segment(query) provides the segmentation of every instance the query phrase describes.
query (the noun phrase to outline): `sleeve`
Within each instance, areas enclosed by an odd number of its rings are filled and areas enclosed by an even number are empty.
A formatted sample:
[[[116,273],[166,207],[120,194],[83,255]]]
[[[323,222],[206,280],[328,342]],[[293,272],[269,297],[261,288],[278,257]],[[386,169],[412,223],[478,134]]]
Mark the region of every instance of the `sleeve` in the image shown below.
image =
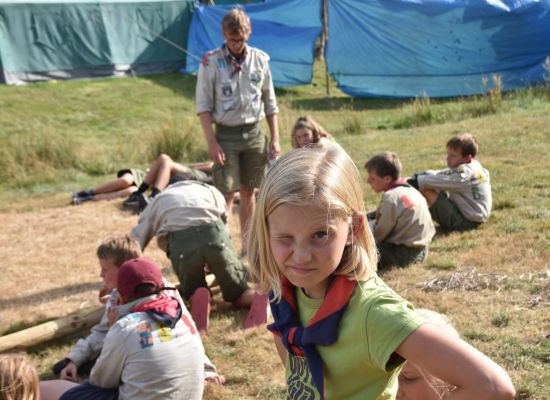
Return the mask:
[[[89,381],[93,385],[103,388],[116,388],[120,385],[123,369],[126,362],[126,350],[125,345],[126,337],[118,323],[111,327],[105,339],[103,349],[91,372]]]
[[[214,68],[207,64],[214,62],[211,60],[203,61],[200,65],[197,77],[196,92],[196,113],[200,114],[204,112],[208,112],[212,113],[214,110],[214,87],[215,75],[210,71]]]
[[[107,312],[107,308],[106,306],[103,315],[99,323],[95,325],[91,328],[91,332],[85,339],[79,339],[67,357],[79,367],[88,361],[90,361],[98,357],[102,349],[106,335],[109,329]]]
[[[264,104],[264,110],[266,115],[273,115],[279,112],[276,99],[275,92],[273,84],[272,77],[269,65],[268,60],[266,60],[266,68],[265,77],[262,88],[262,100]]]
[[[217,370],[215,366],[206,354],[204,354],[204,363],[205,375],[205,379],[211,377],[216,376],[218,375]]]
[[[391,200],[389,196],[383,195],[380,205],[377,211],[377,215],[376,224],[373,232],[376,243],[380,243],[391,233],[395,226],[397,221],[397,208],[395,204]]]
[[[418,185],[420,189],[432,189],[452,191],[462,191],[470,186],[470,182],[472,174],[471,170],[463,165],[461,165],[455,169],[450,168],[430,173],[419,174],[417,177],[418,179]]]
[[[390,371],[402,364],[404,360],[395,354],[395,351],[402,342],[425,321],[414,312],[411,304],[404,300],[388,289],[378,295],[369,308],[366,322],[368,349],[368,356],[371,362],[381,370]]]
[[[157,222],[158,218],[156,216],[157,207],[155,203],[159,202],[158,201],[159,197],[157,196],[152,203],[148,205],[140,216],[138,225],[132,229],[130,236],[138,240],[140,244],[141,249],[144,250],[156,233],[158,229]]]

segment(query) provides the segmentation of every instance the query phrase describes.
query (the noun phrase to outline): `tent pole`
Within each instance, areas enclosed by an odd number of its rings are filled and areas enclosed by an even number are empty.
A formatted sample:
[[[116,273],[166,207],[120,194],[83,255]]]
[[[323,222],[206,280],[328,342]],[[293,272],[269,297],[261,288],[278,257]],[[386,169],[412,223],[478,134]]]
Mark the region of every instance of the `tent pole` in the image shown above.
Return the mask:
[[[322,9],[323,17],[323,23],[322,46],[322,52],[321,52],[325,67],[326,93],[330,97],[330,82],[328,68],[326,58],[326,50],[328,39],[328,0],[323,0],[323,11]]]

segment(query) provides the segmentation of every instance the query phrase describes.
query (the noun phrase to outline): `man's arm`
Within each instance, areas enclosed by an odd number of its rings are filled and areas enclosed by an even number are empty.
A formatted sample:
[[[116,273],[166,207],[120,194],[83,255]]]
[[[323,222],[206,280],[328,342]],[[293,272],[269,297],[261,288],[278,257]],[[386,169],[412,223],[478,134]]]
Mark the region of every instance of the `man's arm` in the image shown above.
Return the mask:
[[[270,132],[271,138],[269,150],[269,159],[273,160],[279,156],[280,152],[279,134],[278,127],[278,121],[277,114],[272,114],[266,116]]]
[[[213,129],[213,125],[212,116],[210,112],[203,112],[198,114],[203,132],[205,136],[208,146],[209,155],[213,162],[218,165],[223,165],[225,160],[225,155],[223,150],[216,140],[215,134]]]

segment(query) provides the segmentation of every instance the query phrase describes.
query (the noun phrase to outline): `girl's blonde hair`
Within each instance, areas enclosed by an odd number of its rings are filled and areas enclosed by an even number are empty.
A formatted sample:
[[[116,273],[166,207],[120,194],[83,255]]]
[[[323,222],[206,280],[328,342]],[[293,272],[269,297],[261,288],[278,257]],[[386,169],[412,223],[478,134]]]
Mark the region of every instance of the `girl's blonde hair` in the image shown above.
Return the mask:
[[[39,400],[39,382],[36,370],[24,355],[16,354],[4,354],[0,356],[0,400]]]
[[[331,135],[325,131],[323,127],[318,123],[309,115],[299,117],[294,126],[292,130],[291,137],[292,147],[297,148],[299,147],[296,136],[296,132],[300,129],[308,129],[312,131],[313,137],[313,143],[319,143],[322,138],[330,139]]]
[[[348,154],[339,146],[330,144],[324,147],[308,147],[291,150],[280,158],[268,172],[260,188],[255,213],[248,236],[249,269],[253,280],[257,283],[259,290],[265,293],[272,289],[277,302],[281,294],[280,280],[281,276],[270,247],[268,217],[279,205],[286,204],[297,206],[316,206],[326,209],[327,217],[342,217],[350,220],[351,224],[358,223],[357,213],[364,213],[364,206],[359,172]],[[342,260],[335,273],[363,280],[376,273],[377,253],[375,243],[367,223],[365,222],[358,226],[349,228],[355,233],[351,244],[346,247]]]

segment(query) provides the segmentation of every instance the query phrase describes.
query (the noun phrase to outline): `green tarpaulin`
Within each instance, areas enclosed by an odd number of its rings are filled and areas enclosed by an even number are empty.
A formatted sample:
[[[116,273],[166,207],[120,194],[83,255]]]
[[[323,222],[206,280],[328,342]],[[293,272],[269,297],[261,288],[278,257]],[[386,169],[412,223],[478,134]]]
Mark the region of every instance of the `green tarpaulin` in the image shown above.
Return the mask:
[[[112,1],[104,2],[76,1],[64,2],[43,0],[29,2],[0,0],[0,65],[5,83],[15,84],[44,79],[71,78],[163,72],[177,70],[185,64],[186,54],[181,50],[186,47],[188,30],[194,6],[193,0],[131,1]]]

